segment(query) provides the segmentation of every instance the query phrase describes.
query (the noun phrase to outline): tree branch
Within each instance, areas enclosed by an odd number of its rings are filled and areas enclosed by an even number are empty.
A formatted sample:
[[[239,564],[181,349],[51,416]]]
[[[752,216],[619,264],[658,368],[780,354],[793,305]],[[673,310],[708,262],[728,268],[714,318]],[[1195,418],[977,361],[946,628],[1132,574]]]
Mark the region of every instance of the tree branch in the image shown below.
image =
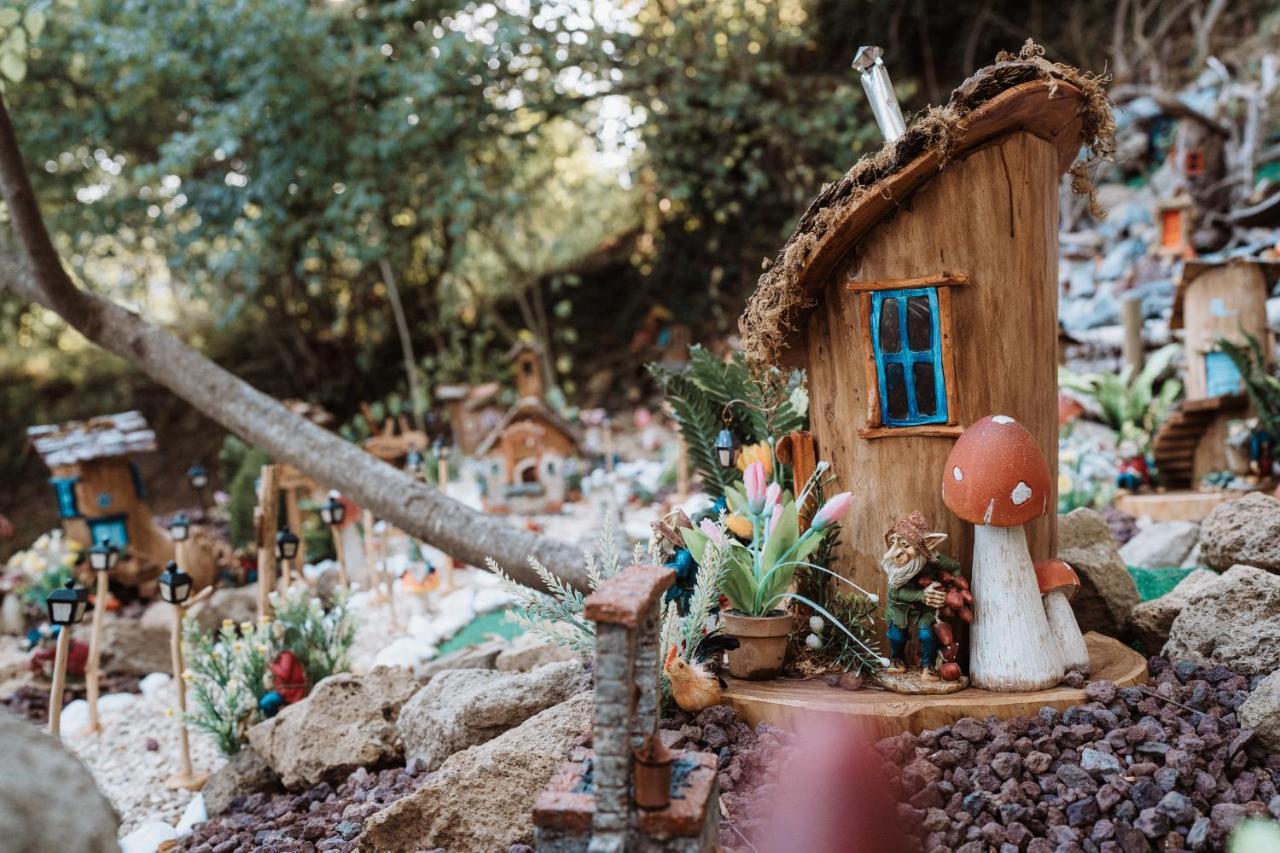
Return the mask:
[[[0,193],[8,204],[15,246],[0,252],[0,283],[22,298],[49,308],[92,342],[136,365],[143,373],[254,446],[308,474],[318,482],[342,491],[357,503],[426,542],[467,563],[479,566],[491,555],[517,580],[540,590],[542,585],[525,561],[533,556],[566,582],[584,591],[588,585],[579,548],[535,535],[497,518],[476,512],[300,416],[216,364],[168,332],[115,303],[76,287],[64,269],[39,211],[7,108],[0,102]]]

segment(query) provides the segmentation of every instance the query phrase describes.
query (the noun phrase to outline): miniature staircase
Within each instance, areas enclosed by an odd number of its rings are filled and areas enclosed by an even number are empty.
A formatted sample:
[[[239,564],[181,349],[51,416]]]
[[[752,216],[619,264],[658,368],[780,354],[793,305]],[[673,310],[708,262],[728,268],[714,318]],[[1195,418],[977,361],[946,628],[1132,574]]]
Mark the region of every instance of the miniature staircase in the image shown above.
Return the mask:
[[[1195,453],[1205,432],[1222,412],[1245,411],[1247,401],[1240,394],[1193,400],[1184,400],[1170,415],[1160,427],[1153,443],[1153,452],[1162,487],[1169,489],[1186,489],[1194,486],[1193,480]]]

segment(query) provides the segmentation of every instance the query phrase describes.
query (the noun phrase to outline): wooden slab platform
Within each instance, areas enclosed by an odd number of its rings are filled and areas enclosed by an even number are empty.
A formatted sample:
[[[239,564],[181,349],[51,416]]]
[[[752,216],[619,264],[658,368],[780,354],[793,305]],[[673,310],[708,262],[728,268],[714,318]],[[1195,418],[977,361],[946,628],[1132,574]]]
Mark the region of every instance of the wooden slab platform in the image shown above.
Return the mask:
[[[1157,522],[1172,521],[1187,521],[1200,522],[1215,508],[1221,504],[1244,496],[1247,492],[1235,491],[1214,491],[1208,492],[1186,491],[1150,494],[1130,494],[1119,496],[1115,501],[1115,507],[1138,518],[1145,517]]]
[[[762,721],[795,731],[802,720],[817,716],[855,722],[875,739],[947,725],[963,717],[982,719],[992,714],[1000,718],[1035,715],[1045,705],[1061,709],[1087,702],[1084,690],[1064,687],[1029,693],[998,693],[972,688],[941,696],[903,696],[872,688],[852,692],[828,686],[820,679],[748,681],[730,678],[723,698],[752,726]],[[1091,678],[1109,680],[1120,686],[1132,686],[1147,681],[1146,658],[1113,638],[1090,632],[1085,637],[1094,671]]]

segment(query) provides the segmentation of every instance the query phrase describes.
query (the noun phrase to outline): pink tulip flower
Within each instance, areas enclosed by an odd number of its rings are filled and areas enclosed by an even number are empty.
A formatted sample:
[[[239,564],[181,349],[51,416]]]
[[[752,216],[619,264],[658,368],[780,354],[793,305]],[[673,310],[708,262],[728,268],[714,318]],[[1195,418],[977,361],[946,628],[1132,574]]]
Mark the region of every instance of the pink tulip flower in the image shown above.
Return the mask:
[[[850,508],[853,501],[852,492],[842,492],[829,499],[815,514],[811,523],[811,529],[820,530],[837,522]]]
[[[776,483],[771,483],[766,490],[765,495],[765,500],[762,514],[767,517],[772,515],[774,509],[778,504],[782,489],[780,485]]]
[[[699,529],[712,542],[718,547],[723,548],[727,545],[727,539],[719,526],[714,523],[711,519],[704,519],[700,522]]]
[[[749,511],[754,515],[759,515],[764,507],[766,492],[766,476],[763,465],[759,462],[752,462],[744,472],[744,485]]]
[[[784,511],[781,504],[775,503],[774,502],[768,523],[768,533],[771,535],[782,517]]]

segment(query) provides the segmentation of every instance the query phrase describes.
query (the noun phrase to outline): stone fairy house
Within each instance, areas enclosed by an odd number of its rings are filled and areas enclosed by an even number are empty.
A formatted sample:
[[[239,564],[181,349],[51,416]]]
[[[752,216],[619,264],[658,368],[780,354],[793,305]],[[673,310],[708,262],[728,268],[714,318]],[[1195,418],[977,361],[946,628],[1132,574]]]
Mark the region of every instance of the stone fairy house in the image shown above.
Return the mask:
[[[1172,488],[1192,488],[1205,474],[1228,469],[1228,443],[1230,423],[1248,416],[1249,410],[1243,380],[1232,359],[1216,344],[1221,338],[1245,347],[1250,336],[1260,343],[1267,367],[1273,365],[1275,345],[1267,324],[1266,299],[1280,275],[1280,262],[1251,258],[1234,258],[1222,261],[1188,260],[1178,281],[1170,323],[1171,330],[1182,330],[1185,358],[1185,399],[1161,426],[1152,445],[1162,485]]]
[[[879,152],[857,163],[842,179],[824,188],[765,272],[740,322],[745,350],[753,362],[804,366],[808,371],[811,425],[819,458],[830,461],[837,481],[832,491],[851,490],[856,498],[835,556],[835,567],[869,590],[885,592],[879,563],[886,531],[900,516],[917,509],[949,537],[948,551],[964,561],[972,550],[972,531],[944,507],[939,487],[946,457],[966,426],[989,414],[1010,415],[1031,430],[1053,471],[1057,466],[1058,226],[1060,182],[1064,172],[1072,171],[1078,192],[1091,190],[1082,168],[1074,166],[1083,146],[1096,156],[1109,154],[1114,124],[1098,81],[1071,68],[1047,62],[1030,43],[1019,57],[1004,55],[956,88],[947,107],[930,109]],[[1054,555],[1057,519],[1050,513],[1027,527],[1034,560]]]
[[[28,440],[50,470],[50,481],[66,536],[88,545],[106,540],[137,561],[158,568],[174,557],[174,546],[167,533],[156,525],[146,499],[146,490],[133,455],[156,450],[156,435],[139,412],[134,411],[60,424],[29,427]]]
[[[536,803],[533,814],[536,848],[541,853],[701,853],[715,849],[719,811],[716,755],[690,750],[670,755],[669,797],[665,807],[638,807],[636,777],[648,746],[658,738],[661,666],[659,643],[659,620],[663,594],[675,579],[671,570],[661,567],[636,565],[611,578],[586,599],[585,616],[596,624],[594,748],[570,758],[552,779]]]
[[[567,476],[580,455],[579,441],[572,427],[544,401],[544,387],[539,355],[532,347],[524,346],[513,349],[515,380],[519,399],[475,450],[475,455],[480,458],[483,505],[486,512],[502,513],[513,510],[521,513],[557,512],[568,497]]]

